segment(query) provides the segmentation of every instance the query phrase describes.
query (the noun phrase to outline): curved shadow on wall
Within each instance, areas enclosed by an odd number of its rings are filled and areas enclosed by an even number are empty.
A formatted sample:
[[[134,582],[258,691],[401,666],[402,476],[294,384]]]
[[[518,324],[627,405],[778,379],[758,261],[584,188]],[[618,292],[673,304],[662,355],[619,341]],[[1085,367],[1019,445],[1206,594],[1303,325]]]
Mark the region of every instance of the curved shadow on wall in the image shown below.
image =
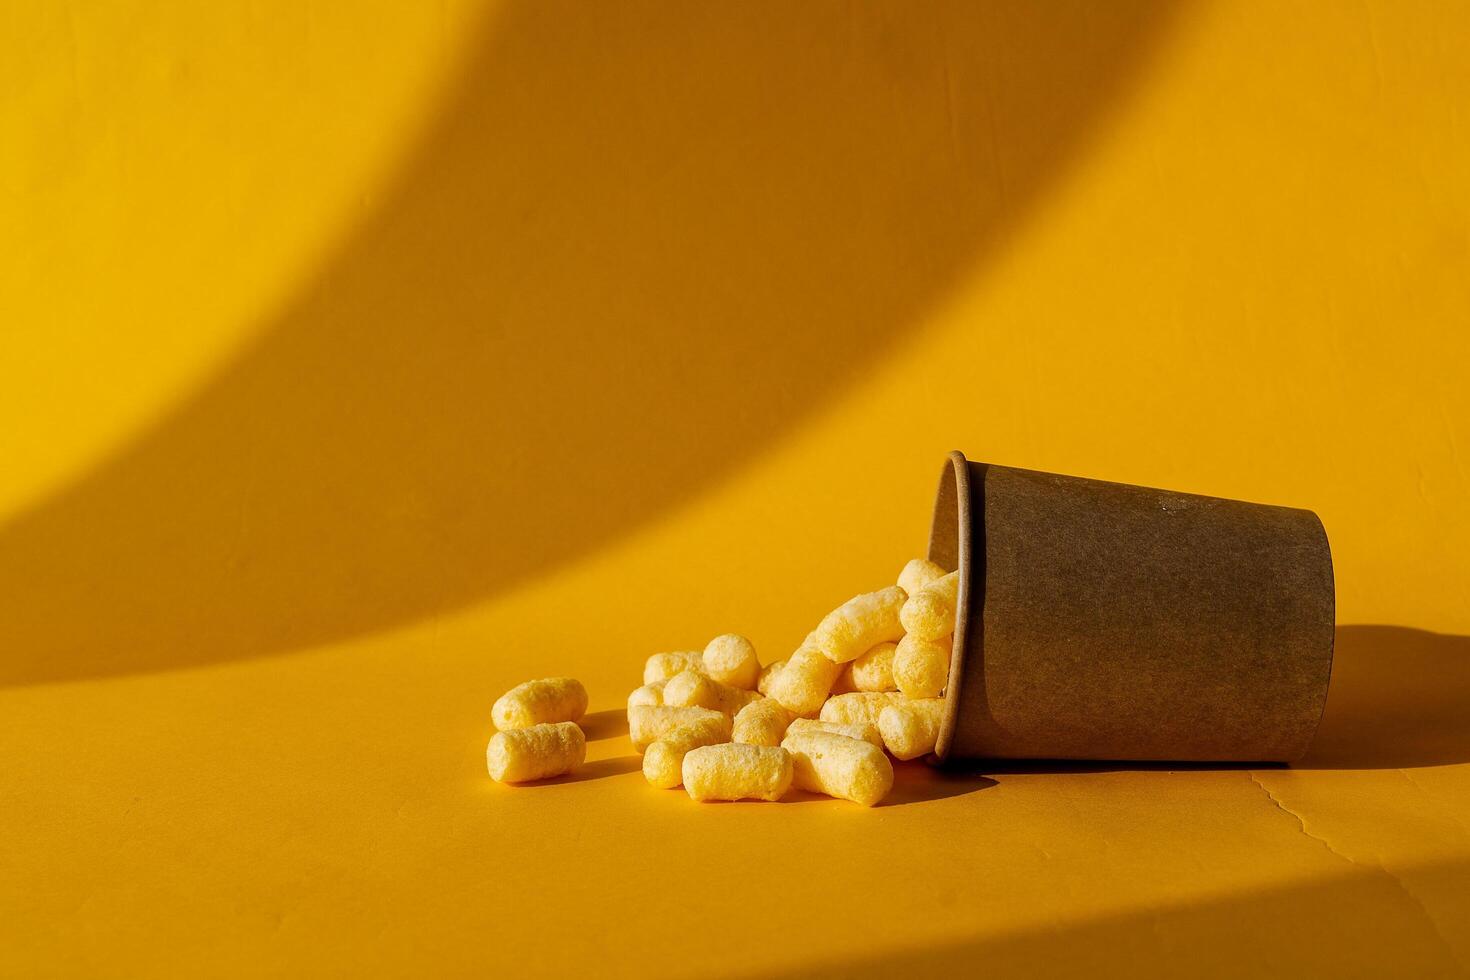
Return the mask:
[[[1163,4],[1012,3],[871,7],[815,4],[517,4],[495,22],[445,114],[382,207],[259,341],[200,395],[98,472],[15,521],[0,536],[0,684],[157,669],[283,651],[393,624],[480,598],[645,520],[728,472],[870,365],[964,268],[993,249],[1066,161],[1142,59],[1170,8]]]

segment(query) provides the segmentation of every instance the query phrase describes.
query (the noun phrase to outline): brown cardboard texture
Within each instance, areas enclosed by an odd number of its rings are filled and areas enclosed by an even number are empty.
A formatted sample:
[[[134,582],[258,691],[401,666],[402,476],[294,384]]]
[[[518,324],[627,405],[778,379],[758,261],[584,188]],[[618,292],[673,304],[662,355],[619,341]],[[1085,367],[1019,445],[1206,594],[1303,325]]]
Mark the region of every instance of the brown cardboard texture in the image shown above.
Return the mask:
[[[1025,758],[1210,761],[1290,761],[1305,754],[1323,712],[1330,677],[1334,634],[1334,586],[1329,546],[1322,524],[1312,512],[970,462],[955,451],[943,471],[935,505],[928,557],[962,574],[946,716],[937,747],[938,758]]]

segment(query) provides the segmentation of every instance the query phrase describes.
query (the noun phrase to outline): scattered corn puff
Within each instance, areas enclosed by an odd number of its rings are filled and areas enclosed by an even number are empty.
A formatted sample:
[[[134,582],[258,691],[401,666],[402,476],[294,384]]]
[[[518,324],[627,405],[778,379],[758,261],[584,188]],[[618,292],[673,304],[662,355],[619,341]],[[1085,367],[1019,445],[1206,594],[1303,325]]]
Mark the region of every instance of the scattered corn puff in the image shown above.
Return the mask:
[[[911,597],[903,604],[900,616],[903,631],[922,639],[937,639],[954,632],[959,582],[959,572],[951,572],[936,580]]]
[[[503,782],[522,782],[547,778],[571,772],[584,761],[586,748],[585,735],[575,723],[569,721],[544,724],[498,732],[491,738],[487,747],[487,767],[491,778]]]
[[[836,663],[845,663],[857,658],[879,643],[899,640],[905,629],[900,620],[900,612],[908,598],[904,590],[894,585],[877,591],[856,596],[828,614],[821,622],[814,633],[816,644],[827,658]]]
[[[651,684],[646,684],[636,689],[628,695],[627,706],[631,708],[637,705],[661,705],[663,701],[662,693],[666,682],[658,682]]]
[[[929,584],[945,575],[946,571],[943,567],[927,559],[917,558],[908,562],[898,577],[896,584],[910,596],[916,594]]]
[[[724,684],[707,675],[694,671],[684,671],[669,680],[663,690],[663,703],[672,706],[697,706],[717,710],[732,716],[747,704],[761,697],[757,692],[741,689]]]
[[[783,748],[744,744],[716,744],[693,749],[684,756],[681,779],[690,797],[699,801],[753,799],[772,801],[780,799],[791,785],[793,774],[793,759]]]
[[[936,698],[944,689],[948,678],[952,641],[951,635],[935,640],[922,639],[913,634],[907,634],[897,645],[892,662],[892,675],[897,688],[908,698]]]
[[[827,732],[801,732],[787,735],[781,746],[791,755],[793,766],[793,783],[797,788],[852,801],[865,806],[873,806],[884,798],[892,788],[894,776],[892,766],[884,752],[865,741]]]
[[[754,646],[749,640],[738,634],[723,634],[710,641],[703,652],[702,658],[704,670],[714,679],[729,686],[747,691],[755,689],[760,671],[760,666]]]
[[[702,651],[685,651],[684,652],[658,653],[649,657],[644,668],[643,681],[645,685],[661,682],[665,682],[677,674],[687,670],[705,671]]]
[[[629,735],[635,749],[641,753],[650,745],[680,726],[708,718],[718,718],[728,739],[731,724],[729,716],[724,713],[700,707],[687,707],[638,705],[628,709]]]
[[[771,746],[779,745],[793,719],[792,713],[773,698],[762,698],[741,708],[734,718],[732,740],[737,743]]]
[[[772,663],[762,668],[759,674],[757,684],[757,691],[763,695],[769,697],[771,684],[779,670],[788,662],[784,659]]]
[[[647,781],[656,788],[669,789],[678,787],[682,781],[682,766],[685,755],[694,748],[722,743],[729,738],[729,729],[724,723],[715,719],[706,718],[676,728],[648,746],[643,759],[643,773]]]
[[[769,695],[795,714],[802,717],[815,717],[830,694],[831,688],[841,669],[840,665],[827,658],[813,643],[810,635],[807,641],[788,659],[769,685]]]
[[[878,717],[883,708],[893,703],[900,703],[905,700],[903,694],[888,692],[860,692],[833,697],[822,706],[819,715],[821,721],[847,724],[877,724]]]
[[[527,728],[535,725],[560,722],[573,722],[582,718],[588,706],[588,695],[580,681],[565,676],[528,681],[516,686],[499,698],[492,707],[492,719],[497,729],[503,731]]]
[[[884,745],[898,760],[910,760],[934,751],[945,712],[945,700],[941,698],[926,698],[890,705],[882,710],[879,717],[879,727]]]
[[[893,672],[893,662],[897,644],[889,641],[877,645],[852,662],[850,673],[854,691],[879,692],[896,690]]]
[[[878,727],[869,723],[856,723],[848,724],[810,719],[797,719],[787,728],[787,734],[822,732],[841,735],[868,742],[881,750],[884,746]]]

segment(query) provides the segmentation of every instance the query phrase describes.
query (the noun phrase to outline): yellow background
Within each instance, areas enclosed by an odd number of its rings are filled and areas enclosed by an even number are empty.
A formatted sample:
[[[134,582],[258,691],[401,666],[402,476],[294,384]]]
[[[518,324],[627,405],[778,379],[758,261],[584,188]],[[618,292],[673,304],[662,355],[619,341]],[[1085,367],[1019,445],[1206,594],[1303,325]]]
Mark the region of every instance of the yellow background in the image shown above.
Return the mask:
[[[5,3],[0,17],[0,975],[155,975],[872,974],[935,970],[1452,975],[1470,968],[1470,184],[1470,10],[1456,3],[923,4],[151,3]],[[976,459],[1316,509],[1334,545],[1339,654],[1327,719],[1312,758],[1294,770],[1036,766],[942,776],[907,768],[891,805],[868,812],[836,801],[704,806],[645,787],[616,714],[646,655],[738,629],[774,660],[847,594],[885,584],[924,543],[934,482],[951,447]],[[592,692],[590,764],[581,778],[514,790],[484,776],[489,704],[511,683],[554,672],[580,675]]]

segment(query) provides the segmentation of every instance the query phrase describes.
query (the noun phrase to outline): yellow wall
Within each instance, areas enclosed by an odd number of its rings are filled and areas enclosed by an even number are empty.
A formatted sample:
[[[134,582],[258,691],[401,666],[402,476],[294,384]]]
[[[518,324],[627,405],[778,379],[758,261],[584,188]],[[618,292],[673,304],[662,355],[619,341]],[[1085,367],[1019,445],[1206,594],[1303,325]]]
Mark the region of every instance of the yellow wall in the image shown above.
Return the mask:
[[[0,876],[0,972],[187,969],[223,955],[244,974],[357,963],[408,973],[427,942],[442,973],[493,963],[495,929],[553,919],[515,910],[501,880],[540,895],[532,860],[546,858],[614,951],[632,952],[641,922],[617,904],[623,888],[676,923],[684,913],[626,875],[697,860],[727,834],[754,863],[781,837],[811,847],[802,876],[841,866],[882,827],[912,870],[886,928],[844,927],[813,946],[783,926],[726,965],[737,970],[881,960],[913,945],[1034,958],[1028,937],[1072,925],[1070,950],[1089,950],[1099,929],[1159,953],[1131,918],[1151,909],[1211,946],[1231,923],[1266,929],[1298,895],[1334,912],[1319,955],[1356,956],[1354,920],[1402,922],[1401,944],[1438,951],[1392,881],[1405,881],[1454,962],[1470,964],[1470,919],[1441,879],[1470,854],[1450,815],[1470,800],[1464,764],[1420,770],[1421,791],[1374,772],[1018,774],[939,799],[922,776],[912,805],[863,815],[821,806],[687,810],[676,797],[649,798],[612,738],[599,743],[604,776],[540,793],[492,794],[480,773],[489,702],[529,674],[577,672],[602,710],[618,706],[644,655],[738,628],[781,657],[828,606],[891,575],[923,543],[933,485],[947,449],[996,462],[1311,508],[1322,516],[1335,551],[1340,623],[1401,628],[1338,635],[1364,656],[1348,677],[1393,679],[1392,656],[1460,678],[1427,712],[1454,721],[1470,652],[1470,392],[1470,11],[1455,3],[794,4],[118,3],[9,4],[0,15],[0,764],[8,773],[0,835],[23,845]],[[792,886],[799,895],[860,884],[850,868]],[[952,879],[953,827],[983,829]],[[551,966],[600,949],[586,935],[546,954]],[[1285,963],[1302,950],[1286,930],[1266,941]],[[755,871],[728,884],[736,898],[764,894]],[[661,866],[628,856],[658,840],[669,848]],[[1420,761],[1470,762],[1458,741]],[[564,859],[537,831],[578,842]],[[1399,804],[1359,820],[1363,798]]]

